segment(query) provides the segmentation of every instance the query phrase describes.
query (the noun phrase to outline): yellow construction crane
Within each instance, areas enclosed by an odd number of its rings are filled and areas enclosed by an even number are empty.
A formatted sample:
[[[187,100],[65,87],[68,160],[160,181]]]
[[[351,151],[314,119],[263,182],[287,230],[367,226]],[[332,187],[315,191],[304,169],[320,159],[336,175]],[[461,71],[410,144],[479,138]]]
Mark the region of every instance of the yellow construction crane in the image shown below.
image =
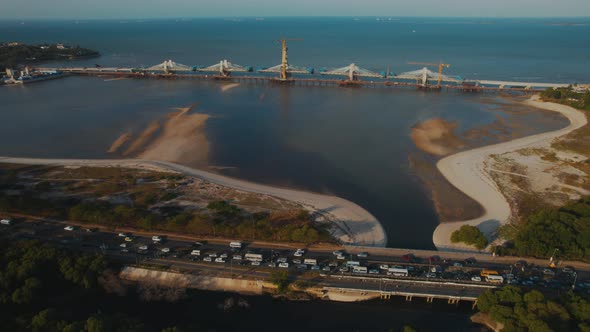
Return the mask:
[[[437,63],[431,63],[413,62],[408,62],[408,64],[419,65],[425,65],[434,66],[438,66],[438,75],[437,88],[440,88],[441,84],[442,75],[443,71],[443,68],[448,68],[452,65],[444,63],[441,62]]]
[[[281,40],[276,40],[276,42],[280,42],[281,43],[282,51],[282,59],[281,66],[280,79],[285,81],[288,77],[288,72],[287,74],[288,66],[288,61],[287,50],[288,52],[287,44],[287,40],[292,41],[300,41],[304,39],[302,38],[288,38],[288,39],[284,37],[283,36]]]

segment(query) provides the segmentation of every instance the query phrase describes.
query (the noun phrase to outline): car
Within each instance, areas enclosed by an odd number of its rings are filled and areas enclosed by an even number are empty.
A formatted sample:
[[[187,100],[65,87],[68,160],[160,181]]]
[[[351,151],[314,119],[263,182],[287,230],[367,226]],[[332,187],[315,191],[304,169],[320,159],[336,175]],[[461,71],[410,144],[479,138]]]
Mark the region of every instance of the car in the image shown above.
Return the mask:
[[[268,267],[272,268],[276,268],[277,264],[273,262],[272,262],[268,264]]]
[[[200,256],[201,252],[200,250],[192,250],[190,254],[192,256]]]
[[[341,266],[339,269],[340,272],[348,272],[349,270],[348,266]]]
[[[143,246],[138,247],[138,249],[144,251],[146,251],[150,248],[146,245],[141,245]]]
[[[307,265],[305,264],[298,264],[297,267],[299,269],[305,270],[307,269]]]
[[[320,266],[318,265],[313,265],[312,267],[311,265],[311,270],[316,271],[320,270]]]
[[[126,253],[130,252],[129,251],[127,248],[123,248],[122,250],[121,248],[121,252]]]
[[[261,264],[261,262],[259,261],[252,261],[251,264],[253,266],[260,266]]]
[[[471,281],[477,282],[481,282],[482,280],[480,276],[472,276],[471,279]]]
[[[293,259],[292,263],[295,264],[301,264],[302,263],[300,259]]]
[[[304,255],[305,254],[305,250],[303,249],[297,249],[294,254],[295,257],[300,257]]]
[[[84,231],[88,233],[92,233],[97,231],[97,229],[95,228],[85,228]]]
[[[118,236],[121,237],[125,238],[130,236],[130,234],[126,233],[119,233]]]
[[[454,268],[455,267],[460,267],[458,268],[463,267],[463,264],[459,262],[457,262],[453,263]]]
[[[369,254],[366,252],[361,252],[357,254],[357,257],[360,258],[367,258]]]
[[[228,254],[227,253],[224,253],[220,254],[221,255],[218,257],[223,258],[225,259],[228,258]]]
[[[241,260],[243,259],[242,255],[233,255],[232,258],[234,260]]]
[[[416,259],[415,258],[413,254],[406,254],[402,256],[402,260],[405,262],[412,262]]]
[[[429,273],[426,274],[426,278],[436,278],[436,274],[434,273],[429,272]]]
[[[221,257],[217,257],[216,259],[215,257],[215,262],[218,263],[225,263],[225,260]]]
[[[133,240],[133,238],[129,237],[125,237],[124,241],[128,242],[132,242]]]
[[[553,270],[546,268],[544,270],[543,268],[543,273],[544,275],[553,276],[555,275],[555,272]]]
[[[287,263],[287,258],[283,257],[281,257],[277,259],[277,262],[280,263]]]
[[[344,254],[342,251],[338,250],[337,251],[333,251],[332,255],[333,254],[335,256],[340,256]]]
[[[281,264],[280,262],[278,266],[281,268],[287,268],[289,267],[289,263],[283,262]]]
[[[322,271],[329,272],[331,271],[331,267],[330,266],[326,266],[322,268]]]
[[[152,236],[152,241],[155,242],[162,242],[162,237],[158,236]]]
[[[68,226],[70,225],[66,226],[65,225],[64,230],[69,231],[73,231],[74,229],[74,227],[72,226]]]
[[[370,274],[380,274],[380,271],[377,269],[371,269],[367,272]]]
[[[327,265],[330,267],[337,267],[338,265],[338,263],[336,262],[331,262]]]
[[[195,246],[203,246],[203,243],[198,241],[197,241],[192,244]]]
[[[341,260],[343,260],[347,258],[343,255],[338,255],[337,254],[336,259]]]
[[[121,243],[120,246],[122,248],[126,248],[127,246],[127,244],[125,243]]]
[[[12,224],[12,220],[10,219],[2,219],[1,221],[0,219],[0,224],[4,225],[8,225],[8,226]]]
[[[212,257],[206,256],[208,257],[204,257],[203,260],[203,261],[208,262],[212,262]]]
[[[218,257],[218,254],[216,252],[212,252],[208,254],[209,257],[216,258]]]
[[[387,264],[382,264],[378,267],[382,270],[387,270],[389,269],[389,265]]]
[[[170,248],[164,247],[166,248],[162,248],[161,251],[163,253],[168,253],[170,252]]]

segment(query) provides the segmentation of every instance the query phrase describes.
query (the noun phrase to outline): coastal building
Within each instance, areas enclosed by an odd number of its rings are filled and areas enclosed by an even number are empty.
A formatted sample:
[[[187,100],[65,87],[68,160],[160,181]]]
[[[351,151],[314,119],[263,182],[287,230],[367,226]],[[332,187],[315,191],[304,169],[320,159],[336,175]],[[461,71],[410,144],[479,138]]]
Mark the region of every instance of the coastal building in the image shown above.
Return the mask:
[[[64,50],[62,49],[66,49],[66,47],[63,43],[59,43],[56,45],[57,49]]]

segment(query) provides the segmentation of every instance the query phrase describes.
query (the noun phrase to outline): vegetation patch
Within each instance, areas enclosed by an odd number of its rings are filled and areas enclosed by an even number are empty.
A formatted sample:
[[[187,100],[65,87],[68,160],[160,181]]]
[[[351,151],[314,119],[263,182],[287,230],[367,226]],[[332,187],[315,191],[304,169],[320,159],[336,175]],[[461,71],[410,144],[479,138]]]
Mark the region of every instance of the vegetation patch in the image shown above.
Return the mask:
[[[585,299],[575,294],[571,291],[556,299],[548,299],[540,291],[532,290],[525,293],[519,287],[507,286],[499,290],[488,290],[478,297],[477,306],[480,311],[489,315],[491,319],[504,325],[501,331],[507,332],[512,331],[533,331],[540,332],[563,331],[590,331],[590,303]]]
[[[471,245],[475,246],[476,248],[480,250],[484,249],[487,245],[488,241],[484,235],[477,227],[469,225],[464,225],[458,230],[454,231],[451,235],[451,241],[454,243],[462,242]]]

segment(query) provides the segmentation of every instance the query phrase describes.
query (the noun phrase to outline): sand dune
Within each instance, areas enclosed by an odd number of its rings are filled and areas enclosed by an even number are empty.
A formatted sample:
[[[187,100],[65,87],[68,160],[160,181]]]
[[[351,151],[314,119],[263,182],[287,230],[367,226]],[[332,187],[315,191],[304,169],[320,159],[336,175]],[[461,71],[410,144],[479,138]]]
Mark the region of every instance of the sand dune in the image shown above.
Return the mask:
[[[458,139],[454,132],[457,126],[457,124],[453,122],[448,122],[440,118],[433,118],[420,123],[412,128],[411,137],[417,147],[423,151],[435,155],[446,155],[455,151],[463,147],[464,145],[462,141]]]

